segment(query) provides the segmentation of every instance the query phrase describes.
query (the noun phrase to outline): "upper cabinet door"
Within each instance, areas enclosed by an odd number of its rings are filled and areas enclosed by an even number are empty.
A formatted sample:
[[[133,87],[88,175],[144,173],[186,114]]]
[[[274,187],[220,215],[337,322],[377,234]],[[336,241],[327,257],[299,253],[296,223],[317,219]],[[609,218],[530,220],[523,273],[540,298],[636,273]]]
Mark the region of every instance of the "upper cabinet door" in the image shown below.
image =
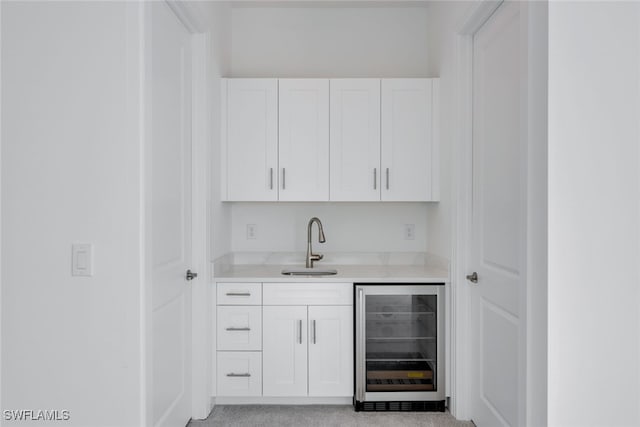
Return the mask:
[[[229,201],[278,201],[278,131],[277,127],[278,107],[278,79],[228,79],[226,83],[226,128],[223,122],[223,127],[226,131],[226,145],[223,139],[223,165],[226,165],[226,180],[222,193]]]
[[[437,200],[437,189],[436,183],[438,171],[436,162],[437,156],[435,121],[433,115],[435,111],[434,82],[437,91],[437,79],[382,79],[381,111],[382,193],[381,199],[385,201],[430,201]]]
[[[329,201],[329,79],[279,79],[279,201]]]
[[[330,84],[330,197],[331,201],[380,201],[380,79],[331,79]]]

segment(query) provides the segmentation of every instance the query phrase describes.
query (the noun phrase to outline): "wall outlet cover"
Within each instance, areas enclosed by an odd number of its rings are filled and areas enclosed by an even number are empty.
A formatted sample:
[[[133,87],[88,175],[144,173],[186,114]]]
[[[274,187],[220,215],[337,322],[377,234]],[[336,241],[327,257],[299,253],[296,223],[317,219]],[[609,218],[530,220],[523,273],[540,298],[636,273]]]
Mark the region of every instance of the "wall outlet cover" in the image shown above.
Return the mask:
[[[407,240],[414,240],[415,238],[415,224],[405,224],[404,227],[404,239]]]
[[[257,239],[257,228],[256,224],[247,224],[246,229],[246,235],[248,240],[253,240]]]

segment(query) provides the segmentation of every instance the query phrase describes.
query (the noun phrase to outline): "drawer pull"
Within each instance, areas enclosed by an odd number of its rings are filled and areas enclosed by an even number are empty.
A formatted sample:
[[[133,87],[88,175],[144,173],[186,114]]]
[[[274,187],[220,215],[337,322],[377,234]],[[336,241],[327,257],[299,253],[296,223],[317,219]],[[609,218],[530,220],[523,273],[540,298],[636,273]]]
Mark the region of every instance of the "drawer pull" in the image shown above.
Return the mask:
[[[228,377],[251,377],[251,374],[249,373],[229,373],[225,375]]]
[[[225,329],[227,330],[225,331],[249,331],[252,330],[248,327],[244,327],[238,328],[234,327],[230,327]]]
[[[231,293],[226,293],[227,296],[251,296],[251,293],[247,292],[242,293],[238,293],[230,292]]]

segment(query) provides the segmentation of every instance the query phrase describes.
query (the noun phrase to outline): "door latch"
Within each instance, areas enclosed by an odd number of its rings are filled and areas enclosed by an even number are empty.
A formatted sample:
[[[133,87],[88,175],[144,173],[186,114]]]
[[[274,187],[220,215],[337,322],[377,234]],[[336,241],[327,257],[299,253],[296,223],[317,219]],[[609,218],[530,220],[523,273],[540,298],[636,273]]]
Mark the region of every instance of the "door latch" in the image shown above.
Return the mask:
[[[473,272],[472,274],[468,275],[466,275],[466,279],[475,284],[476,283],[478,282],[478,277],[477,272]]]
[[[186,280],[189,281],[190,281],[197,277],[198,275],[197,273],[193,272],[189,269],[186,273]]]

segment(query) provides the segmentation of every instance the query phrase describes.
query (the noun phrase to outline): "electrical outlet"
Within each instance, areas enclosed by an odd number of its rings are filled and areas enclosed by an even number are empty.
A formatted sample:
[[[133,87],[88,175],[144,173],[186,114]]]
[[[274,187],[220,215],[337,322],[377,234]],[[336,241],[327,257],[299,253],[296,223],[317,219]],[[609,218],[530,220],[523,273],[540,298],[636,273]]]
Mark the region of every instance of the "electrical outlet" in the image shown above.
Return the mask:
[[[246,229],[246,235],[247,240],[255,240],[257,237],[257,228],[256,224],[247,224]]]
[[[404,239],[407,240],[414,240],[415,238],[415,225],[413,224],[405,224],[404,227]]]

